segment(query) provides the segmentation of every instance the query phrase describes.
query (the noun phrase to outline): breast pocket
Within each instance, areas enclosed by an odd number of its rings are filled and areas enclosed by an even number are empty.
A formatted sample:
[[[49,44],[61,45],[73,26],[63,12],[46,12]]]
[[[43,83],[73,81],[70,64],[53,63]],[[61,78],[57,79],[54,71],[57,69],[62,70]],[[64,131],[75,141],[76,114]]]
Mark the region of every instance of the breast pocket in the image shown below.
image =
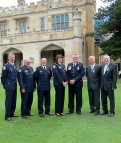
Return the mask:
[[[11,67],[9,70],[10,74],[11,73],[14,71]]]
[[[43,71],[39,71],[39,74],[43,74]]]

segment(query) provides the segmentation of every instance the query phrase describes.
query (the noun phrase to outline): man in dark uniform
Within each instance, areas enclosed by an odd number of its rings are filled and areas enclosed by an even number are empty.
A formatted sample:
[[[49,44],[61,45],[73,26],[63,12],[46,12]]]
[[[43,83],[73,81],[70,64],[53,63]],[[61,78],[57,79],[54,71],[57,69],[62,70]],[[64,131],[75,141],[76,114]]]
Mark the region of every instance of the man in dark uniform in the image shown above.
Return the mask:
[[[31,112],[31,108],[33,100],[33,92],[36,86],[34,82],[34,78],[33,76],[34,72],[32,67],[30,65],[30,59],[25,59],[24,61],[24,65],[23,67],[19,69],[18,76],[19,86],[20,84],[21,100],[22,100],[21,103],[21,115],[23,119],[26,119],[27,116],[33,116],[29,113]]]
[[[103,115],[108,114],[109,117],[113,117],[115,113],[115,105],[114,90],[116,89],[117,77],[117,65],[111,62],[110,61],[110,57],[107,55],[106,54],[103,58],[103,60],[104,64],[102,64],[101,69],[101,95],[102,104],[103,112],[101,115]],[[107,97],[109,97],[110,105],[110,110],[109,115],[108,112],[107,101]]]
[[[17,90],[17,69],[15,63],[14,65],[15,59],[15,55],[12,53],[11,52],[8,56],[8,63],[6,63],[3,67],[2,72],[1,81],[5,90],[6,97],[5,102],[5,120],[10,121],[13,119],[10,117],[18,117],[14,115],[14,114],[16,107]]]
[[[82,79],[85,74],[85,70],[82,63],[78,62],[78,60],[79,56],[77,54],[73,54],[72,59],[73,57],[73,62],[68,64],[67,69],[68,86],[69,88],[69,101],[68,106],[69,110],[68,114],[70,114],[74,112],[74,95],[76,95],[76,110],[77,114],[81,114],[82,102],[82,93],[83,79]]]
[[[46,58],[42,58],[41,61],[41,66],[37,67],[34,75],[35,80],[37,84],[38,101],[38,109],[39,115],[40,117],[44,117],[43,108],[43,102],[46,104],[44,104],[45,106],[45,115],[52,115],[52,113],[50,113],[50,81],[52,74],[51,68],[48,66],[47,65],[47,60]]]
[[[90,113],[93,113],[94,111],[95,115],[98,115],[100,111],[100,67],[99,65],[95,63],[95,57],[93,56],[89,56],[89,64],[87,68],[86,69],[87,84],[88,90],[89,101],[90,107]]]

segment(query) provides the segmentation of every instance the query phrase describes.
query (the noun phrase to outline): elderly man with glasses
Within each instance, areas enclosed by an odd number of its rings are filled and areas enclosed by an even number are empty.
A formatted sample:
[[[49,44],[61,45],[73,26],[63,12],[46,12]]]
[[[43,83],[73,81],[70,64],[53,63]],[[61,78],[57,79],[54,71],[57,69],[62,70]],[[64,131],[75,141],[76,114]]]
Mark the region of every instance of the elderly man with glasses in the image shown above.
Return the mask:
[[[20,87],[21,97],[21,115],[23,119],[26,119],[28,115],[29,116],[33,116],[30,113],[33,100],[33,92],[36,86],[34,82],[34,78],[33,76],[34,72],[32,67],[30,65],[30,59],[25,59],[24,62],[24,66],[19,69],[18,75],[18,79]]]

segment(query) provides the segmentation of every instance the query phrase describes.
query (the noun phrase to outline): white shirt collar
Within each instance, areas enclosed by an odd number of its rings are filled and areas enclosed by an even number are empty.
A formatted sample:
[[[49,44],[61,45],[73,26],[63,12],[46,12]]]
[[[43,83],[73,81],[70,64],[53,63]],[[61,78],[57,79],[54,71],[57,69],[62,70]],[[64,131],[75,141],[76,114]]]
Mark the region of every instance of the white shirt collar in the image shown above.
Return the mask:
[[[15,64],[10,62],[10,61],[8,62],[12,65],[13,65]]]
[[[96,63],[92,64],[91,63],[91,67],[93,67],[94,69],[95,64]]]
[[[110,63],[105,63],[106,67],[107,66],[111,63],[109,62]]]

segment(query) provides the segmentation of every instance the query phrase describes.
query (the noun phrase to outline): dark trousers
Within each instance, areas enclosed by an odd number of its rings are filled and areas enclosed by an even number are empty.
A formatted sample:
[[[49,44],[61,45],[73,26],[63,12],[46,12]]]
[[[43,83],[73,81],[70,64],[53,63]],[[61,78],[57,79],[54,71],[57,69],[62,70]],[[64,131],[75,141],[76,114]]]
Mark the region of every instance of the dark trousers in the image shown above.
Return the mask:
[[[55,91],[55,113],[59,113],[59,114],[63,113],[64,105],[65,91],[65,87],[61,84],[57,85],[54,85]]]
[[[12,90],[8,89],[10,90],[5,90],[6,95],[5,104],[5,119],[7,119],[9,117],[13,116],[16,108],[17,92],[16,90]]]
[[[24,115],[29,115],[31,111],[32,101],[33,103],[33,92],[24,92],[26,93],[21,93],[21,101],[22,99],[21,104],[21,113],[22,117]]]
[[[96,111],[99,112],[100,110],[100,90],[98,89],[88,89],[89,101],[90,106],[90,110]]]
[[[102,90],[101,88],[101,95],[102,107],[104,112],[108,111],[107,102],[107,97],[109,97],[110,107],[110,112],[113,113],[115,112],[115,101],[114,94],[114,90],[110,90],[108,91],[103,88]]]
[[[82,107],[82,87],[77,87],[74,85],[69,85],[69,103],[68,104],[69,112],[74,112],[74,95],[76,95],[76,112],[80,111],[78,112],[80,112]]]
[[[50,111],[50,90],[38,90],[38,110],[39,114],[43,113],[43,102],[45,106],[45,113],[49,113]]]

